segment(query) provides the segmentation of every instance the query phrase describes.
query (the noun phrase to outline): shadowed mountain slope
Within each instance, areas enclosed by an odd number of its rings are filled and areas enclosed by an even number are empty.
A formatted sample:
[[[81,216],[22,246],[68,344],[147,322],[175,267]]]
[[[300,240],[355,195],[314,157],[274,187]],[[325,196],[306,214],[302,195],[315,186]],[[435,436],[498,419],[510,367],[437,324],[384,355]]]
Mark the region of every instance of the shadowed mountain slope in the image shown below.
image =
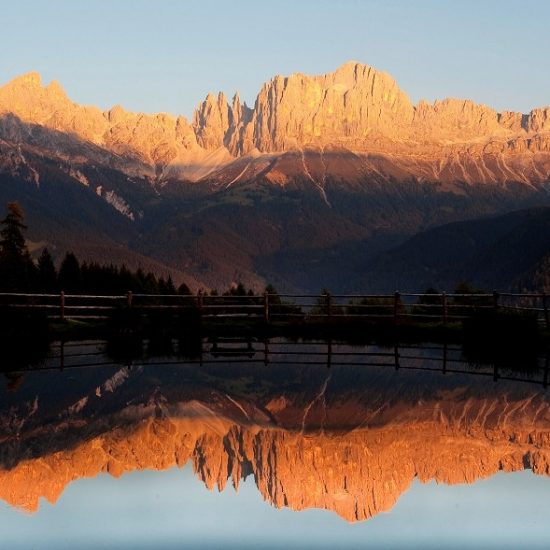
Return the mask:
[[[432,287],[443,290],[452,291],[459,282],[466,281],[485,289],[543,290],[545,286],[541,282],[550,252],[550,207],[517,211],[504,215],[448,224],[418,234],[396,248],[381,254],[365,267],[365,275],[356,283],[362,288],[379,291],[422,289]]]

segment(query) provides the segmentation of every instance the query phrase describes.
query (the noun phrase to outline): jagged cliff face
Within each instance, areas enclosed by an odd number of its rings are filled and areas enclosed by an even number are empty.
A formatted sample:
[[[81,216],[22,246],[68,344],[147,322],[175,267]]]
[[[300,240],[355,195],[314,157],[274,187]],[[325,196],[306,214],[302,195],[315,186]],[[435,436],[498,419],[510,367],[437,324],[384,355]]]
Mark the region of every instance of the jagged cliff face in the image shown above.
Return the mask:
[[[301,178],[323,186],[327,179],[351,182],[371,177],[439,182],[494,183],[521,182],[535,186],[546,182],[550,174],[550,108],[536,109],[527,114],[508,112],[498,113],[489,107],[466,100],[447,99],[430,104],[422,101],[415,107],[391,76],[362,64],[351,61],[332,73],[318,76],[295,74],[288,77],[277,76],[263,86],[252,109],[242,104],[237,93],[230,104],[223,93],[208,96],[195,112],[191,124],[183,117],[130,113],[118,106],[106,112],[73,103],[56,82],[42,87],[39,75],[31,73],[15,79],[0,89],[0,136],[13,142],[30,141],[59,153],[59,142],[47,133],[38,140],[26,126],[17,130],[13,119],[75,136],[81,141],[82,155],[98,160],[87,145],[91,144],[104,150],[104,162],[111,163],[135,175],[142,174],[162,182],[171,178],[195,181],[205,179],[227,184],[261,177],[275,183],[283,184]]]
[[[176,170],[175,175],[181,178],[198,179],[201,173],[200,166],[209,166],[212,156],[208,150],[199,146],[193,129],[184,117],[174,117],[163,113],[152,115],[128,112],[118,105],[105,112],[95,107],[79,105],[71,101],[56,81],[43,87],[39,74],[30,73],[13,80],[0,89],[0,137],[9,142],[35,146],[70,160],[100,162],[111,167],[124,170],[129,174],[147,176],[154,178],[171,176],[168,169]],[[221,153],[221,157],[231,158],[226,151]],[[192,169],[193,174],[187,175],[186,168]]]
[[[471,483],[500,471],[513,471],[531,468],[535,474],[550,475],[550,417],[547,393],[534,387],[515,387],[502,381],[495,387],[480,384],[469,387],[464,378],[448,376],[420,381],[416,387],[407,376],[375,373],[367,382],[355,374],[356,389],[346,389],[346,374],[336,369],[332,374],[310,373],[312,381],[301,389],[292,380],[286,390],[261,383],[254,392],[226,392],[227,373],[218,379],[211,370],[208,384],[175,384],[173,375],[156,369],[153,378],[158,386],[137,384],[138,391],[128,389],[145,371],[122,369],[80,399],[58,403],[59,410],[48,418],[41,403],[43,395],[0,416],[4,435],[1,441],[0,497],[12,505],[31,511],[37,510],[41,496],[54,503],[70,481],[104,472],[117,476],[125,472],[144,469],[162,470],[191,463],[196,475],[210,489],[224,490],[229,480],[237,489],[242,478],[252,474],[262,496],[274,505],[299,510],[314,507],[333,511],[348,521],[362,521],[391,508],[416,477],[422,482]]]

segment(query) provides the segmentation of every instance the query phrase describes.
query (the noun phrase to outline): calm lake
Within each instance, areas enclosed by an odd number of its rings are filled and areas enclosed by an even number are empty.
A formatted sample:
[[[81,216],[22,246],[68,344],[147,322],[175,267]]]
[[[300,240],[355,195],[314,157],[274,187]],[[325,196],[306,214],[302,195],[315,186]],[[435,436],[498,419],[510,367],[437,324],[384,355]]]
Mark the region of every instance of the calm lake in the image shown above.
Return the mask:
[[[50,356],[25,370],[3,362],[4,381],[0,389],[0,524],[2,547],[9,548],[475,548],[547,548],[550,544],[550,423],[547,357],[539,357],[515,366],[477,362],[457,345],[354,346],[333,341],[314,341],[210,339],[189,347],[173,342],[117,346],[98,341],[52,344]]]

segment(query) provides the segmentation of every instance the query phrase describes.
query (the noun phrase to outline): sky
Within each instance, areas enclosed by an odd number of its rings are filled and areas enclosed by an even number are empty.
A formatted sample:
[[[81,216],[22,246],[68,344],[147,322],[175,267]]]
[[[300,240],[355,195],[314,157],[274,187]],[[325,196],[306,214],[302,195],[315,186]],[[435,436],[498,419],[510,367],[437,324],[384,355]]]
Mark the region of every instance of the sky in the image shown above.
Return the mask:
[[[319,74],[330,72],[348,60],[355,60],[390,73],[413,101],[450,97],[469,98],[501,110],[528,111],[535,107],[550,105],[550,3],[546,0],[239,0],[228,1],[202,0],[19,0],[2,2],[0,44],[0,84],[28,71],[40,71],[45,82],[56,78],[74,101],[108,108],[117,103],[130,110],[190,115],[208,92],[224,91],[230,98],[238,88],[242,98],[252,105],[263,82],[278,74],[287,75],[296,72]]]

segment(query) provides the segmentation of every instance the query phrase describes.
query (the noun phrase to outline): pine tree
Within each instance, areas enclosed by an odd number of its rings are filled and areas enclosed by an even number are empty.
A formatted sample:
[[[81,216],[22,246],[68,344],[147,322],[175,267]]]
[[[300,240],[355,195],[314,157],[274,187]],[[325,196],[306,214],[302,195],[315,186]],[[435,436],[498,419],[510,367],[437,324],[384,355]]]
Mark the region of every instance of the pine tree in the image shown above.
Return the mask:
[[[178,288],[176,292],[180,295],[190,295],[192,294],[190,288],[185,283],[181,283]]]
[[[168,294],[167,287],[167,285],[163,277],[160,277],[158,280],[158,293],[162,295],[164,295]]]
[[[38,260],[38,285],[40,292],[51,293],[57,291],[57,272],[52,257],[47,248],[44,248]]]
[[[68,252],[62,262],[60,267],[58,281],[59,279],[59,285],[62,290],[68,293],[80,293],[82,289],[81,269],[78,261],[74,254],[70,252]]]
[[[0,284],[3,291],[28,291],[31,287],[34,281],[36,274],[36,267],[33,262],[27,249],[25,242],[24,232],[27,228],[23,222],[24,218],[24,212],[17,202],[12,202],[7,205],[8,213],[6,217],[0,221],[2,228],[0,231]]]
[[[15,202],[12,202],[7,204],[8,214],[0,223],[4,226],[0,232],[0,247],[2,255],[16,257],[23,257],[27,251],[23,233],[28,227],[23,223],[24,213],[19,204]]]
[[[167,280],[166,282],[166,286],[167,294],[172,295],[176,294],[177,293],[172,279],[170,275],[169,275]]]

